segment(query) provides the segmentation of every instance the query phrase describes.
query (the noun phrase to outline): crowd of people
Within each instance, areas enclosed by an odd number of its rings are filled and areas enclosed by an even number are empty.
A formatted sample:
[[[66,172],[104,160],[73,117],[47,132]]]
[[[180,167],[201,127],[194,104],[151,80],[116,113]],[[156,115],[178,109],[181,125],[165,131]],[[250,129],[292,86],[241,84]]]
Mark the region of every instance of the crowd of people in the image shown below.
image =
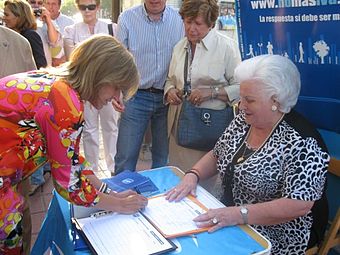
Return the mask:
[[[0,63],[0,216],[0,254],[29,254],[31,225],[27,196],[34,193],[44,182],[43,171],[51,172],[55,189],[65,199],[73,204],[130,214],[147,207],[147,199],[133,191],[115,193],[95,175],[99,165],[99,128],[103,130],[104,151],[107,169],[114,175],[126,170],[135,171],[144,136],[150,123],[152,138],[152,168],[168,165],[177,166],[186,173],[181,183],[167,192],[165,197],[171,202],[180,200],[189,194],[195,195],[198,182],[208,188],[214,187],[215,180],[220,180],[223,193],[220,199],[227,207],[207,211],[193,220],[200,226],[209,228],[209,233],[230,225],[250,224],[273,244],[271,254],[303,254],[308,247],[320,242],[327,220],[326,215],[319,212],[327,209],[327,201],[324,193],[329,156],[321,137],[311,123],[294,111],[301,85],[299,71],[292,61],[279,55],[261,55],[242,61],[237,44],[234,40],[218,33],[215,28],[219,11],[217,0],[184,0],[179,11],[167,5],[165,0],[148,0],[121,13],[117,23],[107,23],[97,18],[101,0],[75,0],[75,4],[82,16],[82,21],[77,23],[60,12],[61,0],[5,0],[3,21],[8,28],[0,26],[0,56],[6,63]],[[177,138],[178,121],[184,99],[198,108],[232,111],[232,105],[238,102],[239,113],[230,117],[214,148],[208,152],[179,145]],[[85,158],[79,152],[81,139],[83,139]],[[183,89],[186,82],[192,84],[189,93]],[[28,186],[30,176],[33,189]]]

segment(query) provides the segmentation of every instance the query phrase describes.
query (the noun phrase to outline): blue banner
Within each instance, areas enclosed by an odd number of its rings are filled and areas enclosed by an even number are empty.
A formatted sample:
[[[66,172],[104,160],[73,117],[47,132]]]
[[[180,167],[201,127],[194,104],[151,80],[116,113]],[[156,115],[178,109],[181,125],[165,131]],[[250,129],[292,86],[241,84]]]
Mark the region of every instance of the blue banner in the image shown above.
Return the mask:
[[[340,133],[340,8],[340,0],[236,0],[236,11],[238,26],[240,47],[242,58],[244,59],[263,54],[279,54],[292,60],[297,66],[301,74],[302,86],[300,95],[296,109],[311,121],[318,128]]]

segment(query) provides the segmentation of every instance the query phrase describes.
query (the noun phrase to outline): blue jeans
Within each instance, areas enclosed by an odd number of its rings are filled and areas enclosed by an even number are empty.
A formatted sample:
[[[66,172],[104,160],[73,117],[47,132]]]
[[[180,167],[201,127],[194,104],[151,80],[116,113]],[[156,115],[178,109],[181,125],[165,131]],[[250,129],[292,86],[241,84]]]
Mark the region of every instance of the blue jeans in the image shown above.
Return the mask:
[[[167,121],[168,106],[163,105],[163,93],[154,93],[142,91],[138,91],[135,96],[128,101],[125,106],[125,110],[122,114],[119,126],[117,145],[117,153],[115,157],[115,175],[125,170],[130,170],[135,171],[140,149],[142,144],[144,135],[146,131],[149,121],[151,121],[152,145],[152,168],[160,167],[166,165],[168,161],[168,152]]]
[[[39,168],[31,175],[30,179],[30,183],[36,185],[41,185],[45,183],[44,175],[44,170],[46,171],[50,171],[50,167],[49,163],[46,163],[45,165]]]

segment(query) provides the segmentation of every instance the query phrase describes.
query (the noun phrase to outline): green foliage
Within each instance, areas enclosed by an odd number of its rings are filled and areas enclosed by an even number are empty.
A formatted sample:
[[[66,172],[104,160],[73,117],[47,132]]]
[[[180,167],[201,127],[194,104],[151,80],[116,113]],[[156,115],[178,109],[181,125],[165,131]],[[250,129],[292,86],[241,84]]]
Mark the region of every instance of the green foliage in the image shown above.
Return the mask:
[[[78,12],[78,10],[75,4],[75,1],[73,0],[62,0],[61,12],[68,16],[72,17],[74,15]]]
[[[101,0],[103,13],[103,18],[108,18],[109,20],[112,16],[112,0]]]

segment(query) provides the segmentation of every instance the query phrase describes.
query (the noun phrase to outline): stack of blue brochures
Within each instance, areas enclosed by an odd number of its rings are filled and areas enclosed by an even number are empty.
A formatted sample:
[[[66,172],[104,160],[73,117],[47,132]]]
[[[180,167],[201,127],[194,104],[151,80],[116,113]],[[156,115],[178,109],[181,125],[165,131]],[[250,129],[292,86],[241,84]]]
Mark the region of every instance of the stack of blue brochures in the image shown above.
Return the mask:
[[[111,189],[115,191],[120,192],[130,189],[135,191],[140,194],[147,196],[153,195],[159,192],[158,188],[153,182],[150,178],[142,175],[137,172],[126,170],[108,179],[104,179],[103,181],[108,184],[108,185]]]

